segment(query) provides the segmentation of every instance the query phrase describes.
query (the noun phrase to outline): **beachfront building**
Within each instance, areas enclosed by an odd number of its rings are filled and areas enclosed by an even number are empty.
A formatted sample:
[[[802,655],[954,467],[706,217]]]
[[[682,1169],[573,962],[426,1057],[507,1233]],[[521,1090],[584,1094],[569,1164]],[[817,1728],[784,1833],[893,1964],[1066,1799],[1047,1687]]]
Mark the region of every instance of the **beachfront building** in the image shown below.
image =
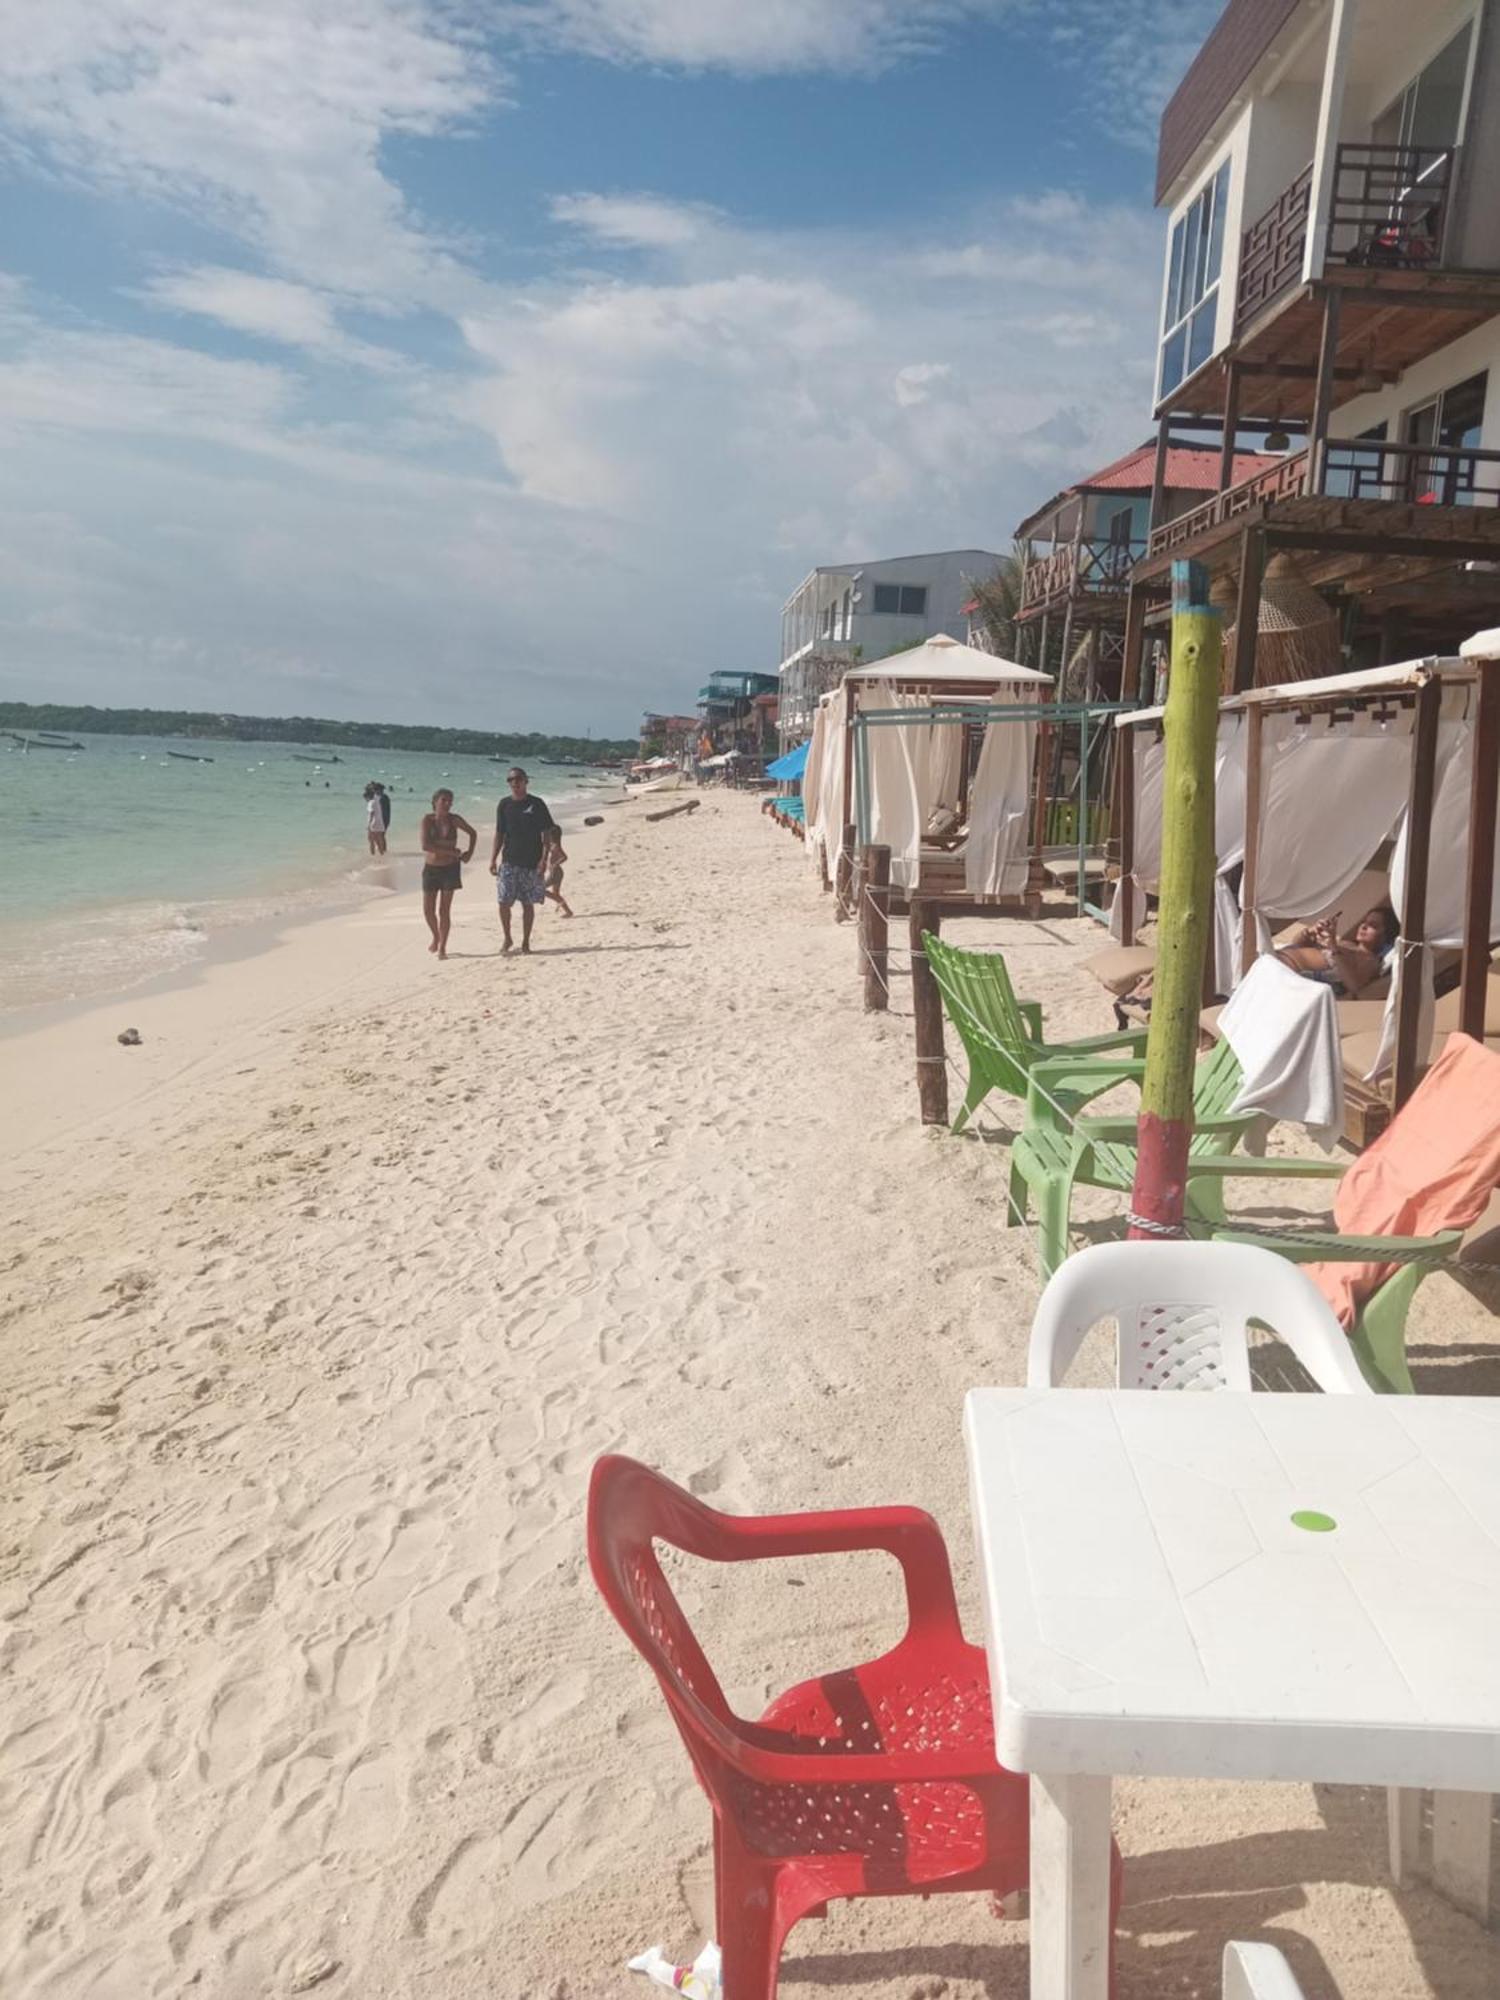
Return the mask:
[[[758,759],[775,751],[774,713],[768,725],[765,697],[778,695],[777,676],[765,673],[716,670],[699,691],[699,741],[711,745],[713,753],[735,752],[746,759]]]
[[[819,567],[811,571],[783,605],[778,679],[780,691],[779,734],[785,748],[809,739],[819,697],[839,683],[852,664],[869,663],[942,633],[963,634],[974,583],[992,574],[1001,560],[993,551],[962,549]]]
[[[1500,619],[1500,6],[1483,0],[1231,0],[1162,115],[1156,193],[1168,220],[1156,370],[1158,431],[1144,556],[1134,567],[1127,607],[1123,685],[1134,691],[1150,628],[1165,619],[1172,558],[1192,555],[1208,567],[1232,628],[1235,686],[1253,686],[1267,575],[1333,609],[1347,666],[1455,650],[1463,635]],[[1164,504],[1173,451],[1184,442],[1217,451],[1216,489],[1184,512]],[[1249,441],[1274,462],[1243,478],[1235,447]]]
[[[639,738],[639,752],[642,760],[665,755],[677,762],[695,751],[701,732],[702,725],[700,716],[664,715],[648,712],[642,716]]]
[[[1118,699],[1130,578],[1134,565],[1146,555],[1156,468],[1154,446],[1148,442],[1061,490],[1019,523],[1014,532],[1020,559],[1015,658],[1058,675],[1068,668],[1068,693]],[[1160,517],[1168,522],[1195,508],[1219,487],[1219,454],[1203,447],[1170,447],[1162,471]],[[1256,477],[1280,462],[1264,454],[1237,452],[1231,473],[1236,483]]]

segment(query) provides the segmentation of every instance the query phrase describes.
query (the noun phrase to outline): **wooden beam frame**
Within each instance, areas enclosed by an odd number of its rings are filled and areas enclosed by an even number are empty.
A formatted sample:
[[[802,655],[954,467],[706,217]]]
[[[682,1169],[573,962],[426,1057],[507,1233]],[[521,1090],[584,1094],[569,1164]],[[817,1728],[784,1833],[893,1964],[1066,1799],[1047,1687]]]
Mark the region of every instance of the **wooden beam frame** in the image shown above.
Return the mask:
[[[1259,705],[1250,705],[1246,712],[1246,747],[1245,844],[1240,893],[1241,923],[1240,968],[1242,977],[1249,972],[1257,956],[1256,899],[1258,891],[1258,858],[1263,790],[1262,750],[1264,709]]]
[[[1226,364],[1225,410],[1220,448],[1218,475],[1218,490],[1223,493],[1233,482],[1233,471],[1238,420],[1240,373],[1237,363],[1231,361]]]
[[[1482,1040],[1484,1035],[1494,881],[1497,793],[1500,789],[1500,659],[1478,661],[1478,706],[1472,765],[1461,990],[1460,1024],[1463,1032]]]
[[[1323,295],[1323,319],[1308,445],[1309,455],[1308,491],[1313,495],[1321,495],[1323,487],[1329,418],[1331,413],[1334,370],[1338,342],[1342,293],[1336,288],[1326,290]]]
[[[1243,693],[1255,685],[1259,609],[1265,561],[1266,538],[1264,530],[1252,526],[1244,529],[1240,539],[1240,566],[1236,614],[1234,664],[1234,693]]]
[[[1400,914],[1404,957],[1400,968],[1393,1084],[1393,1110],[1399,1110],[1413,1092],[1427,1050],[1418,1046],[1425,978],[1422,949],[1425,943],[1432,807],[1436,783],[1436,756],[1443,690],[1440,678],[1427,681],[1417,692],[1412,739],[1407,820],[1408,836],[1404,905]]]
[[[1153,468],[1153,478],[1148,523],[1148,536],[1159,524],[1162,518],[1166,481],[1167,456],[1170,439],[1171,415],[1163,415],[1159,423]]]

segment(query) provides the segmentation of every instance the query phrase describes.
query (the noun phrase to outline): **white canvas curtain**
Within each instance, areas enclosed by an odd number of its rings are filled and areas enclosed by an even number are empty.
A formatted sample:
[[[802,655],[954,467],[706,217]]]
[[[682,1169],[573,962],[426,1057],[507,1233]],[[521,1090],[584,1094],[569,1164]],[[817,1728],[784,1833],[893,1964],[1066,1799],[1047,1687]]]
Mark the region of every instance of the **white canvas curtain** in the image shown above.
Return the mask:
[[[823,836],[821,809],[823,793],[823,765],[828,724],[827,704],[820,701],[816,710],[802,782],[802,792],[804,819],[804,852],[810,864],[816,866]]]
[[[1135,887],[1133,918],[1138,927],[1145,914],[1145,894],[1159,885],[1165,762],[1165,741],[1156,730],[1139,727],[1122,730],[1123,744],[1117,745],[1117,754],[1130,754],[1133,762],[1133,854],[1131,880]],[[1124,900],[1118,886],[1110,908],[1108,930],[1117,941],[1122,935]]]
[[[1029,822],[1036,729],[1033,723],[999,721],[988,723],[969,794],[969,830],[964,852],[965,888],[976,897],[997,898],[1023,890],[1029,863]]]
[[[1268,716],[1263,728],[1262,785],[1256,880],[1257,950],[1270,950],[1273,921],[1335,909],[1384,841],[1393,834],[1405,808],[1410,782],[1410,712],[1400,711],[1383,723],[1367,712],[1330,726],[1321,714],[1302,724],[1290,713]]]
[[[1472,785],[1473,723],[1466,713],[1440,724],[1434,801],[1430,824],[1424,944],[1409,945],[1404,935],[1409,826],[1404,815],[1390,869],[1392,902],[1404,927],[1398,944],[1396,970],[1384,1013],[1379,1051],[1368,1076],[1371,1080],[1385,1073],[1394,1061],[1400,992],[1405,981],[1418,978],[1423,983],[1418,1016],[1418,1049],[1424,1051],[1431,1041],[1434,1000],[1432,949],[1458,949],[1464,944],[1464,906],[1467,882],[1467,847]],[[1500,829],[1497,825],[1496,864],[1490,916],[1489,943],[1500,941]]]
[[[926,794],[930,763],[930,725],[884,724],[868,725],[863,732],[863,767],[867,785],[865,811],[868,841],[891,847],[891,883],[906,892],[916,887],[920,863],[920,835],[929,809]],[[888,710],[927,704],[925,696],[898,693],[893,683],[885,681],[862,682],[858,700],[861,709]]]

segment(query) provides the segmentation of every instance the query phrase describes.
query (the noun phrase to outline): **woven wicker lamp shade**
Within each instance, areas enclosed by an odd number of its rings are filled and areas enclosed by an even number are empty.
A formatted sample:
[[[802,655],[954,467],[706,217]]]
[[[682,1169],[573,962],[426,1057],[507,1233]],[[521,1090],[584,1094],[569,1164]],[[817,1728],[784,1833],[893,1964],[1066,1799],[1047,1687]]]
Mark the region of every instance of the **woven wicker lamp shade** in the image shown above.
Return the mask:
[[[1337,673],[1342,665],[1341,631],[1337,613],[1301,576],[1292,557],[1278,552],[1268,562],[1263,579],[1257,624],[1255,685],[1274,685]],[[1225,632],[1225,686],[1232,686],[1236,633],[1233,625]]]

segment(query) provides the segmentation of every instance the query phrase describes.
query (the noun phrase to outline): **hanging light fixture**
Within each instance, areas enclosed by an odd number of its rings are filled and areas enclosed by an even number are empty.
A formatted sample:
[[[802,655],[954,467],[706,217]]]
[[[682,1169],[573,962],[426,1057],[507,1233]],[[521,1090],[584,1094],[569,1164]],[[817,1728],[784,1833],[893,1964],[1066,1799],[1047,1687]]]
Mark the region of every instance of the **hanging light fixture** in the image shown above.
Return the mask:
[[[1278,420],[1266,434],[1263,441],[1265,450],[1270,453],[1283,453],[1289,450],[1291,441],[1288,433]]]

